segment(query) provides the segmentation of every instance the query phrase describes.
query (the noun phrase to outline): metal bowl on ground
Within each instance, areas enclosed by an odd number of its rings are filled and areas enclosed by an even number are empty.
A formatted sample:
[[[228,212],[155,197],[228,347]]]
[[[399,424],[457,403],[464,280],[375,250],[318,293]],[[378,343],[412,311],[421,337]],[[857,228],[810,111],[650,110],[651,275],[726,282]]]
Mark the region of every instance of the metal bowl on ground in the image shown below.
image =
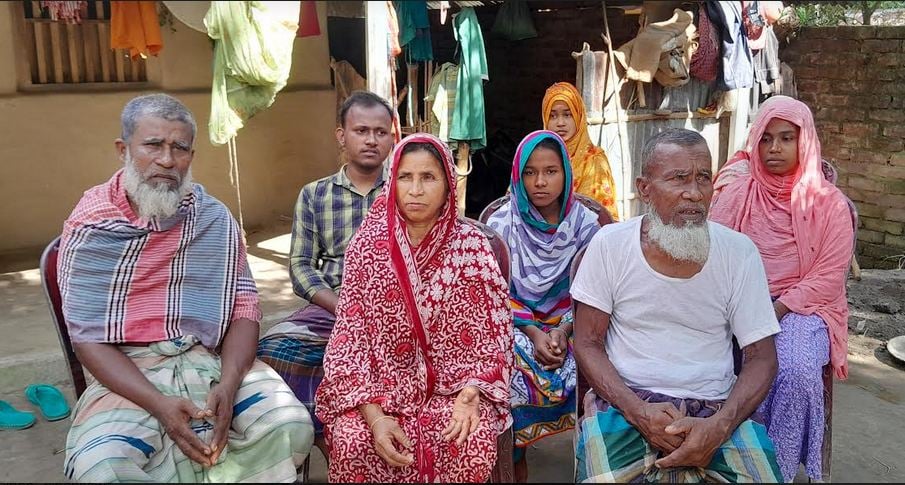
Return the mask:
[[[899,361],[905,363],[905,335],[901,335],[890,339],[887,343],[887,349],[892,356]]]

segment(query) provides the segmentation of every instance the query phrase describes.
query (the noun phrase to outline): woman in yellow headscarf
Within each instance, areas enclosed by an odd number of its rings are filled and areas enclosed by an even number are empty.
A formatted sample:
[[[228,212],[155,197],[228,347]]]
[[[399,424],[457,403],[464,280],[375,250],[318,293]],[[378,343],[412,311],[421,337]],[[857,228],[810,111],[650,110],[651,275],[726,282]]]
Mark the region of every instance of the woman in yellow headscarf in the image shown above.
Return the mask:
[[[610,213],[614,221],[620,219],[616,206],[616,194],[614,182],[608,159],[604,151],[592,143],[588,133],[585,109],[580,93],[571,83],[559,82],[548,88],[543,99],[542,110],[544,128],[557,133],[566,143],[574,174],[574,191],[590,197],[601,203]]]

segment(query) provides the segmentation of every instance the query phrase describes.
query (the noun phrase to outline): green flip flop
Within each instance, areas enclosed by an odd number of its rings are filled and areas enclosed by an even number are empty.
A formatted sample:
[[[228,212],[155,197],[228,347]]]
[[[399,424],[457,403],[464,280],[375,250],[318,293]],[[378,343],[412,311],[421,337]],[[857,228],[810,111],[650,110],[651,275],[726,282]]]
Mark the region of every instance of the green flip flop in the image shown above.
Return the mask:
[[[0,401],[0,429],[14,430],[27,429],[35,423],[35,417],[33,413],[20,411],[16,409],[6,401]]]
[[[28,386],[25,390],[25,394],[29,401],[37,406],[44,418],[50,421],[55,421],[63,419],[69,416],[71,411],[62,392],[54,386],[47,384],[34,384]]]

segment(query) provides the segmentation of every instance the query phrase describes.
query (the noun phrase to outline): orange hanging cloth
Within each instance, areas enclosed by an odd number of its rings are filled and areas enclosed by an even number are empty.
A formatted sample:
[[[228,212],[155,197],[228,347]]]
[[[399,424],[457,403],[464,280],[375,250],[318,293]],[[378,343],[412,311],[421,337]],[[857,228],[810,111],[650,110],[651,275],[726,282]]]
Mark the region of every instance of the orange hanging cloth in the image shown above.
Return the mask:
[[[144,58],[149,54],[156,56],[163,47],[157,11],[157,2],[149,1],[111,1],[111,49],[129,49],[131,59],[135,60],[140,56]]]
[[[309,0],[301,0],[299,26],[297,33],[297,37],[304,37],[320,35],[321,33],[318,20],[316,2]]]

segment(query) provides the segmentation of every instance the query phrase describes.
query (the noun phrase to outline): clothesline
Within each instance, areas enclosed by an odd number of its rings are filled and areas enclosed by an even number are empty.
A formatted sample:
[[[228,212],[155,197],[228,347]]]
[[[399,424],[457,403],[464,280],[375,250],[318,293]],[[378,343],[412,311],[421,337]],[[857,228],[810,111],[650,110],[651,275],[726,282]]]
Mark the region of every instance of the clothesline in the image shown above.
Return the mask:
[[[666,114],[645,113],[625,114],[625,121],[632,122],[654,120],[683,119],[717,119],[729,116],[729,112],[724,111],[718,116],[714,113],[705,113],[685,111],[677,111]],[[621,122],[618,118],[610,118],[598,119],[588,119],[588,125],[604,125],[613,124]]]

